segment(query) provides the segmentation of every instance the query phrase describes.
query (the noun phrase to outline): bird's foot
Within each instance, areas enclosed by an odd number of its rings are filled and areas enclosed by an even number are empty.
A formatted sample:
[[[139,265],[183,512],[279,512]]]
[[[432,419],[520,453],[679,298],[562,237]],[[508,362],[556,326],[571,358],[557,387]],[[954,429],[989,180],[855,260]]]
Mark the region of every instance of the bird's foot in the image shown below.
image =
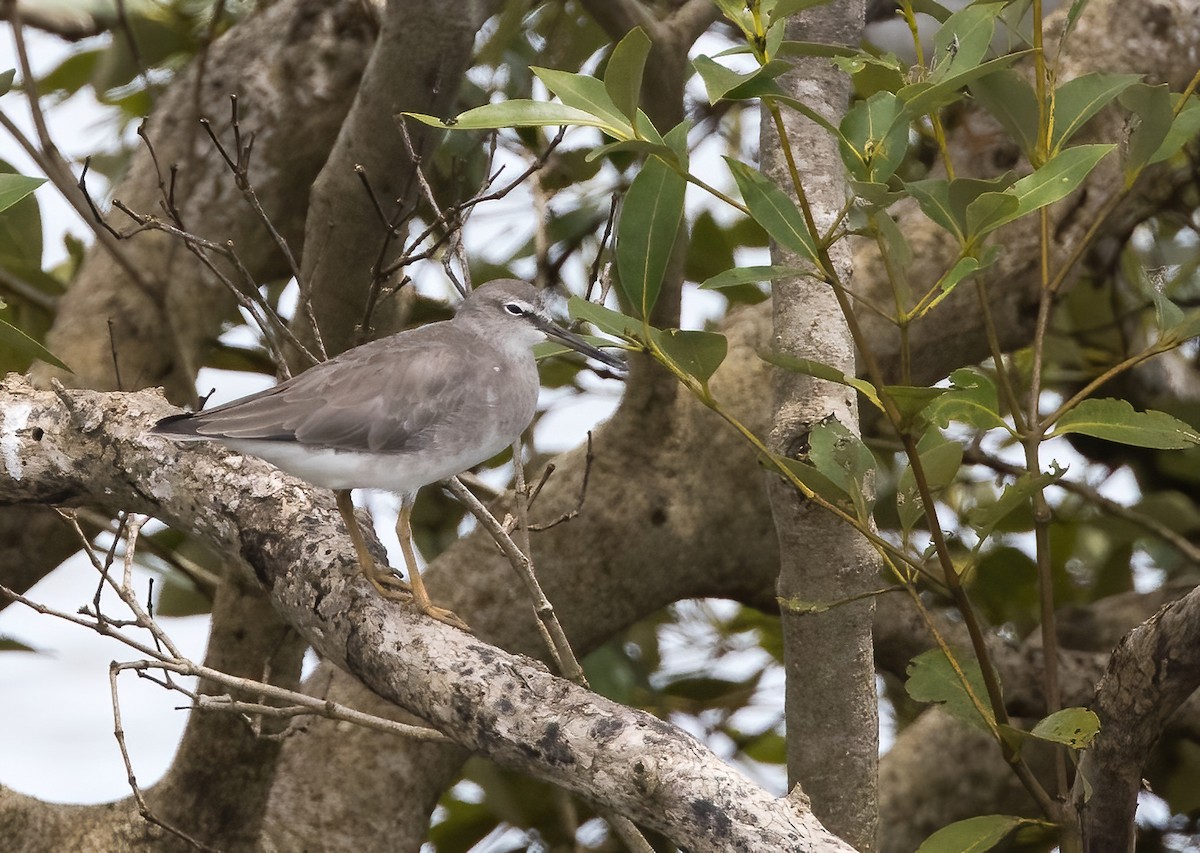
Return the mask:
[[[373,572],[363,572],[367,579],[380,595],[387,600],[411,601],[413,597],[410,585],[397,575],[387,571],[381,572],[377,570]]]
[[[450,610],[430,604],[424,605],[418,602],[419,609],[425,614],[436,620],[455,628],[473,634],[471,628],[463,620]]]

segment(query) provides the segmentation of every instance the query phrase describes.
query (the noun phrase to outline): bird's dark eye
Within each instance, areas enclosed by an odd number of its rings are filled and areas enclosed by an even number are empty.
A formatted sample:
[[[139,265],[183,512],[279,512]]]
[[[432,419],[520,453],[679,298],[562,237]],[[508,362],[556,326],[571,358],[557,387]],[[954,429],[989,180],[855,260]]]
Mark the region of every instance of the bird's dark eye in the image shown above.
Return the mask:
[[[512,316],[523,316],[526,312],[524,308],[520,304],[513,302],[504,304],[503,309]]]

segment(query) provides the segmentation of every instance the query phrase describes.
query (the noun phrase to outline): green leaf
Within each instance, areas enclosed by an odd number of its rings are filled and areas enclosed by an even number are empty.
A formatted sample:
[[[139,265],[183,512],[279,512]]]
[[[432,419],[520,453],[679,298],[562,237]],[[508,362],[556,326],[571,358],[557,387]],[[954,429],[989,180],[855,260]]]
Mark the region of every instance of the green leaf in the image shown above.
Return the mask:
[[[783,278],[795,278],[811,274],[811,269],[787,266],[752,266],[729,269],[704,281],[699,286],[703,289],[718,289],[743,285],[777,280]]]
[[[998,259],[1000,252],[1000,246],[988,246],[982,258],[967,256],[960,258],[951,269],[946,272],[938,282],[940,293],[928,303],[918,316],[923,317],[935,308],[964,280],[969,276],[992,265]]]
[[[966,243],[965,223],[959,221],[950,201],[950,183],[943,179],[929,179],[920,181],[906,182],[904,185],[926,216],[952,234],[961,246]]]
[[[906,691],[914,701],[929,703],[942,703],[944,711],[961,721],[990,732],[995,726],[994,715],[988,705],[988,695],[979,664],[974,658],[956,654],[961,676],[940,648],[933,648],[913,658],[907,669]],[[980,707],[976,706],[962,681],[964,675]]]
[[[61,369],[71,372],[70,368],[55,356],[41,344],[5,320],[0,319],[0,346],[9,348],[26,357],[38,359]]]
[[[530,70],[566,105],[586,112],[605,124],[622,131],[614,135],[620,138],[634,137],[633,123],[625,117],[609,95],[604,82],[591,76],[532,66]]]
[[[589,322],[601,331],[626,340],[637,340],[644,327],[642,322],[637,319],[573,295],[568,300],[568,312],[573,319]]]
[[[692,60],[693,67],[703,82],[710,104],[715,104],[722,99],[727,92],[758,74],[757,70],[743,74],[734,71],[718,63],[709,57],[701,55]]]
[[[777,461],[791,472],[795,477],[815,494],[832,504],[839,507],[848,512],[857,512],[857,509],[846,490],[841,487],[811,464],[780,456]]]
[[[1125,162],[1125,178],[1127,187],[1131,185],[1133,179],[1148,163],[1164,142],[1174,120],[1171,94],[1167,84],[1152,85],[1137,82],[1119,95],[1120,103],[1134,114],[1137,120],[1130,135]]]
[[[833,366],[814,360],[768,350],[758,352],[761,359],[792,372],[832,382],[853,388],[863,394],[865,398],[882,411],[883,407],[872,385],[868,382],[846,374]]]
[[[1017,218],[1060,200],[1078,188],[1103,157],[1116,148],[1114,144],[1089,144],[1061,150],[1042,166],[1029,175],[1017,181],[1010,190],[1019,199],[1019,208],[1006,221]]]
[[[723,361],[727,354],[728,342],[724,336],[714,332],[671,329],[667,330],[654,329],[651,333],[655,342],[665,355],[683,372],[697,379],[704,387]]]
[[[992,532],[1006,517],[1019,508],[1027,505],[1034,491],[1053,484],[1065,474],[1065,470],[1058,470],[1053,474],[1040,473],[1036,475],[1023,474],[1014,482],[1005,486],[999,498],[993,503],[975,507],[968,513],[967,520],[976,532],[980,540],[977,549],[983,545]]]
[[[401,113],[427,125],[450,130],[477,130],[516,127],[569,126],[588,126],[597,127],[617,138],[628,138],[633,135],[627,124],[617,127],[585,111],[560,103],[515,99],[486,105],[469,110],[452,119],[443,119],[430,115],[412,112]]]
[[[1053,126],[1051,130],[1050,151],[1055,154],[1086,122],[1126,89],[1141,80],[1141,74],[1114,74],[1095,72],[1072,79],[1057,89],[1054,94]]]
[[[925,410],[931,402],[946,393],[947,389],[923,386],[910,386],[888,385],[885,390],[899,409],[901,416],[901,426],[907,427],[912,424],[915,418]]]
[[[1011,69],[1002,69],[996,73],[977,79],[970,84],[969,89],[978,102],[1003,125],[1029,158],[1036,146],[1038,133],[1038,102],[1034,90],[1026,80]]]
[[[1173,305],[1178,313],[1178,319],[1168,325],[1160,315],[1160,342],[1166,346],[1182,344],[1200,335],[1200,308],[1185,313]],[[1156,305],[1160,303],[1157,299]]]
[[[934,497],[953,482],[961,466],[963,453],[962,446],[957,442],[946,439],[934,428],[927,432],[918,446],[918,454],[930,492]],[[903,529],[908,532],[925,514],[925,508],[910,464],[903,469],[897,488],[897,507]]]
[[[1128,401],[1114,398],[1084,400],[1062,416],[1054,425],[1054,436],[1077,433],[1132,446],[1160,449],[1184,449],[1200,445],[1200,435],[1187,424],[1163,412],[1151,410],[1137,412]]]
[[[971,818],[953,823],[939,830],[925,840],[918,849],[916,853],[983,853],[997,846],[1014,831],[1024,825],[1039,823],[1026,818],[1004,815],[986,815]]]
[[[689,166],[688,136],[692,126],[692,122],[685,119],[670,130],[664,137],[664,142],[668,148],[674,152],[676,161],[683,171],[687,171]]]
[[[905,86],[896,95],[905,103],[905,115],[910,118],[917,118],[963,98],[959,91],[973,82],[1007,68],[1026,55],[1029,51],[1019,51],[1002,56],[981,64],[968,66],[938,81],[922,81]]]
[[[10,69],[0,73],[0,95],[6,94],[11,90],[15,75],[15,69]]]
[[[1019,207],[1019,200],[1010,192],[1014,178],[1011,172],[990,180],[961,178],[950,181],[942,179],[929,179],[904,184],[929,218],[952,233],[964,248],[970,246],[982,236],[1012,218]]]
[[[1101,729],[1100,722],[1095,713],[1084,707],[1066,708],[1051,714],[1038,722],[1029,733],[1033,736],[1048,741],[1063,744],[1073,749],[1084,749],[1089,747]]]
[[[100,49],[82,51],[70,54],[57,66],[45,74],[36,84],[39,95],[71,96],[95,79],[97,69],[105,51]]]
[[[14,174],[0,174],[0,211],[6,210],[31,193],[44,183],[47,179]]]
[[[61,284],[42,271],[43,247],[43,229],[39,203],[35,195],[27,194],[13,203],[8,205],[0,219],[0,264],[15,276],[35,285],[44,292],[57,294],[63,290]],[[0,195],[4,194],[5,187],[11,183],[11,188],[18,192],[31,181],[41,180],[15,174],[15,170],[8,162],[0,161]]]
[[[777,243],[811,261],[820,269],[821,265],[815,239],[808,229],[803,216],[791,198],[761,173],[746,164],[726,156],[726,161],[752,216]]]
[[[996,18],[1004,7],[1005,3],[974,3],[954,13],[946,19],[934,37],[934,53],[936,64],[931,75],[936,81],[959,75],[965,71],[979,66],[991,44],[996,26]]]
[[[975,240],[996,229],[1014,215],[1019,208],[1019,200],[1009,192],[989,192],[982,193],[966,206],[966,224],[968,240]]]
[[[38,649],[7,635],[0,634],[0,652],[23,652],[38,653]]]
[[[952,388],[941,395],[926,408],[926,415],[932,423],[945,428],[952,421],[961,421],[979,429],[1008,428],[999,412],[999,405],[996,387],[991,378],[972,368],[962,368],[951,373]]]
[[[903,160],[908,148],[909,129],[902,102],[892,92],[880,91],[851,108],[840,123],[839,147],[843,162],[852,176],[858,180],[881,183],[886,182]]]
[[[1162,144],[1150,159],[1147,165],[1152,165],[1172,157],[1180,151],[1184,145],[1195,139],[1200,130],[1200,100],[1193,96],[1189,98],[1187,103],[1175,117],[1170,129]],[[1177,105],[1179,96],[1174,94],[1173,100]]]
[[[613,49],[604,76],[604,86],[610,99],[617,109],[632,125],[636,120],[645,63],[651,47],[651,40],[640,27],[634,27]]]
[[[648,317],[657,299],[682,219],[686,186],[686,180],[657,157],[651,157],[646,162],[626,193],[617,227],[616,258],[620,286],[633,305],[637,307],[643,319]]]
[[[874,500],[868,500],[868,486],[875,469],[875,458],[859,437],[831,416],[812,429],[809,435],[808,459],[817,470],[848,495],[860,520],[868,520]]]

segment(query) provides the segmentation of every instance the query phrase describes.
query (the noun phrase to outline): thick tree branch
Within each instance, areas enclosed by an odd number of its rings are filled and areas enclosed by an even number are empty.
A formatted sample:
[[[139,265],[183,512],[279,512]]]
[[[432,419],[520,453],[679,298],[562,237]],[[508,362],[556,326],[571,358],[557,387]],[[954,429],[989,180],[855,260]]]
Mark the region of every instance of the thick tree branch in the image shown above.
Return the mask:
[[[1200,587],[1179,600],[1170,603],[1124,638],[1112,655],[1092,707],[1101,720],[1101,732],[1092,747],[1083,754],[1073,794],[1076,807],[1080,811],[1085,843],[1088,851],[1114,850],[1133,845],[1135,830],[1134,814],[1144,766],[1167,722],[1183,702],[1200,687]]]
[[[566,787],[696,850],[850,850],[822,829],[810,812],[792,799],[775,799],[737,773],[675,727],[571,685],[535,664],[377,597],[359,573],[328,497],[264,464],[229,452],[180,447],[146,433],[156,419],[169,410],[157,395],[36,391],[26,380],[10,375],[0,386],[4,402],[0,415],[8,424],[5,473],[0,482],[0,501],[120,504],[190,526],[214,547],[234,555],[266,587],[277,610],[325,656],[359,677],[378,694],[410,710],[467,747],[508,766]]]

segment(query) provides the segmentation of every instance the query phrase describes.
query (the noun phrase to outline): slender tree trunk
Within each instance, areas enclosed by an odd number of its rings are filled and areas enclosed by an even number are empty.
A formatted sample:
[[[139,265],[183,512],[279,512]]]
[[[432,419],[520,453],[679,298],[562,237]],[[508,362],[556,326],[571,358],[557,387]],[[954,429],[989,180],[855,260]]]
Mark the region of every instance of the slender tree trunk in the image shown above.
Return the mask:
[[[870,629],[874,605],[869,600],[834,607],[819,614],[796,614],[783,607],[789,783],[799,784],[813,802],[814,811],[833,831],[862,850],[873,849],[877,818],[878,716]],[[832,604],[871,587],[876,573],[871,548],[853,529],[808,502],[789,484],[772,476],[768,489],[780,547],[779,596]],[[849,375],[855,374],[855,348],[834,293],[828,285],[810,277],[777,282],[773,293],[774,347],[783,352],[830,364]],[[775,451],[794,457],[801,453],[811,429],[830,416],[857,433],[858,419],[855,393],[843,386],[777,370],[771,442]],[[816,125],[789,111],[783,118],[819,231],[829,228],[845,197],[841,165],[835,141]],[[803,63],[781,82],[790,92],[837,123],[851,96],[847,76],[824,60]],[[819,7],[789,22],[787,39],[856,44],[862,23],[862,3]],[[764,106],[761,158],[763,171],[782,187],[792,187],[787,161],[771,116]],[[833,248],[833,260],[843,281],[850,277],[850,252],[844,242]],[[777,246],[772,253],[776,264],[798,263]]]

